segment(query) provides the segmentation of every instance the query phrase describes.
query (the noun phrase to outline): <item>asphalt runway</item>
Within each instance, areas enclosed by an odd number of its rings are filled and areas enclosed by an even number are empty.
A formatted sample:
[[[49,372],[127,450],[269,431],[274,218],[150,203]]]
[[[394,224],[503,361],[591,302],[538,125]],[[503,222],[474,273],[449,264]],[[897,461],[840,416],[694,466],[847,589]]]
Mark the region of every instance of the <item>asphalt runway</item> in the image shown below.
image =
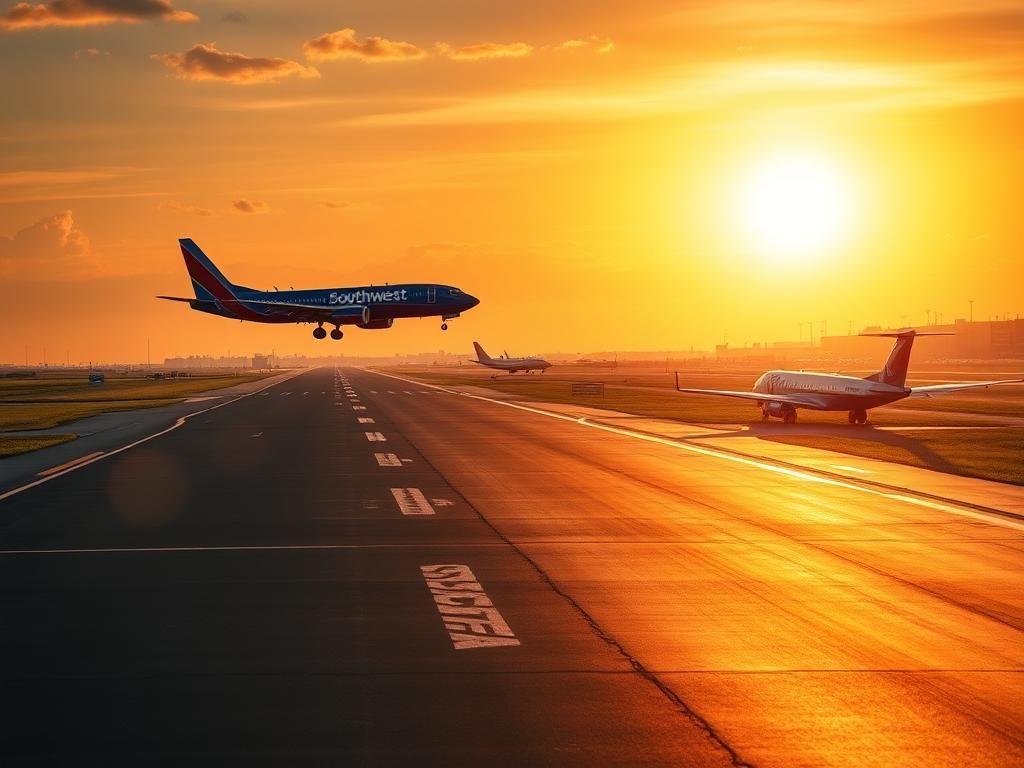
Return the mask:
[[[1010,766],[1024,763],[1024,524],[949,509],[672,445],[356,370],[318,369],[189,420],[176,430],[0,501],[0,763],[11,764],[523,765]]]

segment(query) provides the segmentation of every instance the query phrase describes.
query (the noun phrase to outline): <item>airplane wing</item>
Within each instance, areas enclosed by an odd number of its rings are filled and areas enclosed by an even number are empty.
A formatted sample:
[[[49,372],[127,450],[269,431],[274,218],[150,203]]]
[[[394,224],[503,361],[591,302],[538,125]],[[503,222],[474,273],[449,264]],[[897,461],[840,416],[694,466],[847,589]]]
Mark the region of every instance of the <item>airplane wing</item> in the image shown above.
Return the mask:
[[[997,385],[1008,384],[1017,384],[1024,383],[1024,379],[1015,379],[1011,380],[1002,380],[979,382],[961,383],[932,385],[920,387],[915,387],[911,389],[910,397],[933,397],[940,396],[962,391],[986,388]]]
[[[266,310],[266,315],[287,317],[299,322],[361,322],[366,320],[366,307],[354,305],[342,307],[321,306],[287,302],[260,300],[229,300],[223,302],[229,310],[232,304],[258,306]]]
[[[678,392],[690,394],[711,395],[751,400],[758,402],[777,402],[791,405],[795,407],[801,407],[813,409],[823,409],[826,405],[821,399],[812,394],[795,395],[773,394],[741,391],[677,388]]]

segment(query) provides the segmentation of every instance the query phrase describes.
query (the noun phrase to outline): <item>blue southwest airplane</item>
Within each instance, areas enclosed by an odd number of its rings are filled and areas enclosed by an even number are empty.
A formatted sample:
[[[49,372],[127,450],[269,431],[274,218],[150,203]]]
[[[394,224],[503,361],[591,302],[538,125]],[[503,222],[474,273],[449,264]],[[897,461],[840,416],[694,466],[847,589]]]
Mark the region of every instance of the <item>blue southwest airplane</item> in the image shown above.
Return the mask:
[[[179,239],[181,250],[195,293],[195,298],[160,296],[156,298],[188,303],[192,309],[237,320],[267,323],[317,323],[313,337],[320,340],[328,335],[323,324],[333,325],[331,339],[342,339],[341,325],[353,325],[365,329],[387,329],[399,318],[439,316],[442,321],[441,330],[447,330],[447,321],[476,306],[479,300],[455,287],[436,284],[407,284],[328,289],[277,291],[261,291],[231,283],[192,239]]]

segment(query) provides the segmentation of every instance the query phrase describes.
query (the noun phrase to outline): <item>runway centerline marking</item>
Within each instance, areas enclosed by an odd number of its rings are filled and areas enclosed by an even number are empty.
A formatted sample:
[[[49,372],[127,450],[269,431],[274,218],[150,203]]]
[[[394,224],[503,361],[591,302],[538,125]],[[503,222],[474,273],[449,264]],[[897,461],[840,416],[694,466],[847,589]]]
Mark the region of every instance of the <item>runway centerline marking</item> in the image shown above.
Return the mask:
[[[402,514],[410,516],[435,515],[435,511],[423,493],[419,488],[391,488],[390,490]]]
[[[379,466],[386,467],[402,467],[402,461],[395,453],[376,453],[374,454]]]
[[[421,565],[421,571],[437,607],[455,650],[508,646],[519,646],[520,642],[484,590],[468,566],[460,564]]]
[[[1024,524],[997,514],[987,514],[955,506],[956,499],[947,504],[921,497],[907,495],[913,489],[907,489],[907,493],[883,490],[833,478],[812,474],[810,470],[804,471],[777,465],[750,457],[720,452],[714,449],[594,422],[584,417],[570,416],[524,405],[444,388],[440,386],[420,383],[433,389],[500,406],[516,409],[598,430],[705,456],[735,463],[809,482],[838,487],[980,521],[1024,532]],[[402,377],[377,371],[369,372],[410,383],[419,383]]]
[[[75,466],[83,462],[85,462],[103,455],[104,451],[96,451],[76,458],[64,463],[44,470],[37,473],[38,477],[45,477],[61,471]]]

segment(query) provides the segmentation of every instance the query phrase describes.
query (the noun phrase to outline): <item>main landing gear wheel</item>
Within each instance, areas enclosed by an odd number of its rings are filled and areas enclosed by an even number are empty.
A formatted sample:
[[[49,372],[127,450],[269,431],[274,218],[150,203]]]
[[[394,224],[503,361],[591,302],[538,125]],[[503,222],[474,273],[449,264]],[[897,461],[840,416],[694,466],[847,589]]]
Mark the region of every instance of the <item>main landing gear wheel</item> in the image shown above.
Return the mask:
[[[442,331],[446,331],[448,328],[448,324],[445,322],[444,321],[441,325],[441,329]]]
[[[313,330],[312,334],[315,339],[322,339],[326,337],[327,331],[322,327],[318,327]]]
[[[784,415],[784,423],[789,424],[794,424],[797,420],[797,414],[795,409],[786,411]]]
[[[343,338],[343,333],[340,328],[335,327],[330,333],[332,340],[339,340]]]
[[[862,425],[866,425],[868,422],[868,416],[866,410],[859,410],[854,412],[854,416],[857,424]]]

